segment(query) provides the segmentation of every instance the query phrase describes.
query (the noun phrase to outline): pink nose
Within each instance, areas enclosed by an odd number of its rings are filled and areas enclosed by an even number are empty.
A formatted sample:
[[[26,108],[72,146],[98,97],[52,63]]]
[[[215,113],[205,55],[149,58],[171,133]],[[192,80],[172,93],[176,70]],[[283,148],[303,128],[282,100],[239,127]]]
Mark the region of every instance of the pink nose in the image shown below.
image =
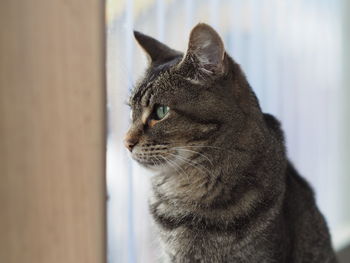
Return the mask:
[[[138,142],[138,138],[136,137],[129,136],[127,135],[124,140],[124,144],[127,149],[131,152],[134,147]]]

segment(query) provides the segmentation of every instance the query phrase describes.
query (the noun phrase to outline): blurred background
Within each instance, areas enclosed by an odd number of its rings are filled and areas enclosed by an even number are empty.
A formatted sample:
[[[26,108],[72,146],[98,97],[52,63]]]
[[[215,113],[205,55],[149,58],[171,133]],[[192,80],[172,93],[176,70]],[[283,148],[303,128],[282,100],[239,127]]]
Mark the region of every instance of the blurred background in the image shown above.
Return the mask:
[[[154,37],[172,47],[181,51],[186,51],[189,32],[198,22],[206,22],[215,28],[223,38],[228,53],[241,65],[260,101],[263,111],[274,114],[281,122],[286,135],[288,152],[289,157],[303,176],[310,182],[315,190],[318,204],[329,224],[335,249],[339,251],[350,245],[350,218],[349,135],[350,128],[349,107],[347,101],[350,97],[348,72],[349,68],[349,19],[347,14],[350,10],[347,0],[171,0],[107,0],[107,45],[108,129],[107,162],[108,218],[108,258],[110,263],[137,262],[154,262],[157,255],[157,239],[152,227],[152,221],[148,212],[147,201],[150,174],[129,159],[121,141],[129,123],[129,110],[125,103],[134,84],[141,76],[147,64],[145,56],[132,37],[134,29]]]

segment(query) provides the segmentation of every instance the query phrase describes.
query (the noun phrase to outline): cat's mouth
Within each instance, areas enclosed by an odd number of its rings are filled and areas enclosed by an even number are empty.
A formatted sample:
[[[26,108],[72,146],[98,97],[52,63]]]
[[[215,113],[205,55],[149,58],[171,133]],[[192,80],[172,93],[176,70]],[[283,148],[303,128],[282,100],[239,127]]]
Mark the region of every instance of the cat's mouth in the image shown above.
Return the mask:
[[[164,148],[160,149],[159,147],[152,149],[141,147],[135,147],[131,154],[132,159],[142,166],[154,170],[168,171],[171,170],[182,171],[184,165],[191,165],[189,166],[197,165],[191,158],[194,152],[196,151],[192,150],[182,149],[182,147]]]

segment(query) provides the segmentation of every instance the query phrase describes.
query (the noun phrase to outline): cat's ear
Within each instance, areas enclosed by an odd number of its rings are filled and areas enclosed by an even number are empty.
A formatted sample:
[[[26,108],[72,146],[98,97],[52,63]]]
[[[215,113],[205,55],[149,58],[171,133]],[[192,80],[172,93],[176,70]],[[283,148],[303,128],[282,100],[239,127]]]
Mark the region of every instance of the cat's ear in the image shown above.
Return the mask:
[[[149,62],[155,64],[166,62],[173,59],[174,58],[181,55],[181,53],[170,48],[164,44],[153,38],[149,36],[143,34],[137,31],[134,31],[134,34],[135,38],[140,45],[146,53],[148,57]]]
[[[207,75],[222,75],[225,71],[225,50],[223,42],[217,32],[213,28],[206,24],[200,23],[193,28],[190,34],[188,49],[186,54],[183,59],[182,64],[195,64],[197,70]]]

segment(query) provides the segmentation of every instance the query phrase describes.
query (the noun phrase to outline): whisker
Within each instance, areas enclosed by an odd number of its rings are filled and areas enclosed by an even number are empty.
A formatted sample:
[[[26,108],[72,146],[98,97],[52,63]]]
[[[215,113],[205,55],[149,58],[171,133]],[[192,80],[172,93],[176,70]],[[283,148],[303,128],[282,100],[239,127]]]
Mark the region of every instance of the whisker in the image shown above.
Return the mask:
[[[210,159],[205,155],[199,152],[187,149],[183,149],[183,147],[173,147],[170,149],[175,149],[185,151],[192,152],[200,155],[207,159],[214,168],[214,165]]]
[[[177,167],[186,175],[188,183],[189,183],[189,178],[188,174],[184,171],[184,169],[179,166],[174,162],[173,162],[169,159],[165,157],[160,155],[160,157],[161,157],[168,163],[173,167],[174,167],[176,172],[180,175],[179,171],[175,168]]]
[[[151,160],[154,166],[156,166],[156,164],[154,160],[152,158]]]
[[[209,176],[210,179],[210,174],[211,172],[205,167],[197,163],[192,161],[189,159],[179,155],[177,155],[170,153],[172,155],[176,158],[177,158],[182,161],[192,166],[197,169],[201,172]],[[203,168],[207,171],[208,171],[208,173],[199,168],[198,166],[199,166]]]
[[[164,169],[166,167],[164,163],[165,162],[163,162],[156,156],[154,156],[157,160],[159,162],[159,166],[160,164]],[[166,160],[165,161],[167,164]]]
[[[176,166],[175,168],[172,163],[170,163],[168,159],[166,157],[160,156],[164,161],[165,159],[165,162],[175,169],[176,172],[179,173],[177,169],[176,170]]]
[[[170,154],[178,158],[182,158],[180,159],[190,164],[193,164],[196,168],[200,168],[198,166],[202,167],[203,168],[210,173],[212,172],[209,170],[204,166],[190,159],[180,155]],[[204,171],[202,170],[201,170],[202,172]]]
[[[167,160],[172,163],[180,169],[181,169],[186,176],[187,178],[188,184],[189,182],[189,176],[188,175],[182,167],[177,164],[175,163],[177,162],[174,162],[169,159]]]
[[[182,145],[179,147],[194,148],[210,148],[214,149],[221,150],[229,152],[233,154],[235,154],[235,152],[229,150],[221,147],[212,146],[204,145],[183,145],[182,147]],[[237,147],[233,147],[233,149],[235,149],[241,152],[247,152],[247,150]]]

